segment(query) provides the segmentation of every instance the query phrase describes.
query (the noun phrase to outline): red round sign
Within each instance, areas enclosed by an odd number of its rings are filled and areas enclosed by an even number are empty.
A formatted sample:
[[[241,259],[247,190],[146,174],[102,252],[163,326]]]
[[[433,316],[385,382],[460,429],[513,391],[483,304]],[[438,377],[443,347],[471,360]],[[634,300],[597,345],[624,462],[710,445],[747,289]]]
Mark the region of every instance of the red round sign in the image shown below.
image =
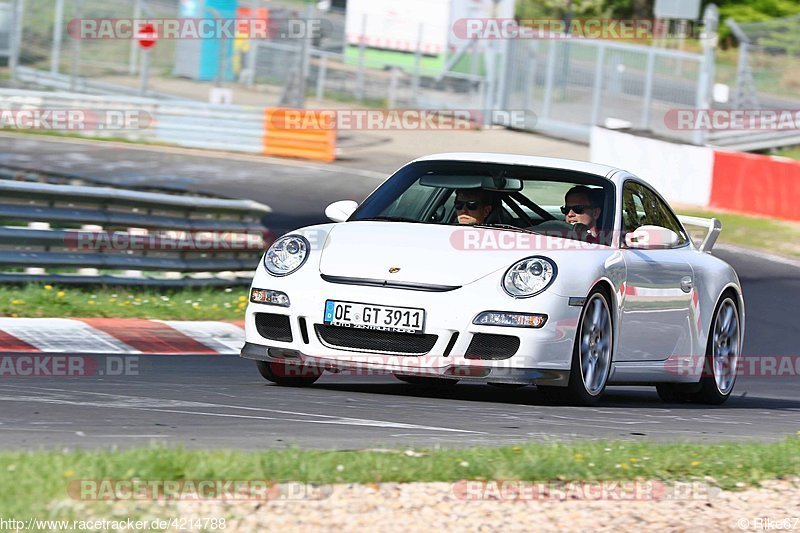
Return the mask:
[[[141,47],[145,49],[152,47],[156,43],[158,36],[153,25],[148,23],[141,25],[135,37]]]

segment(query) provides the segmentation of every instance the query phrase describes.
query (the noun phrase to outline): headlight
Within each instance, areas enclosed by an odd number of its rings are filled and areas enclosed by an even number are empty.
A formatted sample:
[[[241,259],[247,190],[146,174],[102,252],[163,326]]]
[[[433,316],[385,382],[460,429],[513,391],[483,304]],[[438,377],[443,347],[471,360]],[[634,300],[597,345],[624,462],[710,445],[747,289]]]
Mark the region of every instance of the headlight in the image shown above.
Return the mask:
[[[549,317],[545,314],[518,313],[494,311],[486,311],[481,313],[473,320],[473,324],[480,325],[484,325],[510,327],[522,327],[539,328],[543,327]]]
[[[250,302],[286,307],[290,307],[290,301],[288,296],[285,292],[271,290],[267,289],[251,288],[250,297]]]
[[[288,235],[280,238],[271,245],[264,256],[264,264],[268,272],[275,276],[285,276],[295,271],[301,267],[307,259],[310,248],[310,245],[307,239],[299,235]]]
[[[531,257],[519,261],[506,271],[503,280],[503,289],[511,296],[517,298],[524,298],[533,296],[545,290],[553,281],[557,274],[557,268],[554,262],[544,257]]]

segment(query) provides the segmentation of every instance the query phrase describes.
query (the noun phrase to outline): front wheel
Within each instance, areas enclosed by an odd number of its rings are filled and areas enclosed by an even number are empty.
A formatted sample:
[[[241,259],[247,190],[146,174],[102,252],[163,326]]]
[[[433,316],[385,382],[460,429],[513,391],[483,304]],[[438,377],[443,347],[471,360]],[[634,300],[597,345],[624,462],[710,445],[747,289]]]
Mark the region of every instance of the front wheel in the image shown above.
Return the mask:
[[[279,362],[256,361],[257,367],[262,377],[271,382],[284,386],[294,386],[299,387],[311,385],[319,379],[321,372],[306,366],[298,364]]]
[[[613,326],[608,297],[605,291],[597,287],[590,293],[583,308],[575,340],[568,387],[539,386],[539,389],[548,397],[559,402],[585,406],[593,405],[598,402],[606,386],[610,371],[613,352]]]

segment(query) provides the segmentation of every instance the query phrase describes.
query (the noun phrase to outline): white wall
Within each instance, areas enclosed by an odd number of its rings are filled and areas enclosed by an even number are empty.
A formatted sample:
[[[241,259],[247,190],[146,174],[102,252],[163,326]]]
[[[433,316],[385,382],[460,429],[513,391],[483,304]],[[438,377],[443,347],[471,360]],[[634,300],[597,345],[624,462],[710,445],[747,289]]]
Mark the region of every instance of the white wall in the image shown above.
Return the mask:
[[[590,161],[622,168],[645,180],[657,189],[669,202],[702,206],[709,205],[711,191],[714,157],[713,148],[679,144],[637,136],[631,134],[593,126],[590,139]]]

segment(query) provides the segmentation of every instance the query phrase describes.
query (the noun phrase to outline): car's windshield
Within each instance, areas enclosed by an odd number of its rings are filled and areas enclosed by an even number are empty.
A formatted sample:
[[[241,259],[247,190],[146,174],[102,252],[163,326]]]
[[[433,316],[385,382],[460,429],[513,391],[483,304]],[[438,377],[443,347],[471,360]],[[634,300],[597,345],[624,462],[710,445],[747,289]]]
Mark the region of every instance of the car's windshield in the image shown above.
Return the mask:
[[[578,221],[590,226],[594,235],[610,235],[610,231],[600,233],[602,229],[611,229],[613,224],[614,198],[613,184],[609,181],[589,174],[541,167],[470,162],[444,161],[425,161],[408,165],[399,171],[367,198],[348,221],[379,220],[451,225],[469,224],[513,230],[560,234],[569,238],[583,238],[580,232],[572,231]]]

